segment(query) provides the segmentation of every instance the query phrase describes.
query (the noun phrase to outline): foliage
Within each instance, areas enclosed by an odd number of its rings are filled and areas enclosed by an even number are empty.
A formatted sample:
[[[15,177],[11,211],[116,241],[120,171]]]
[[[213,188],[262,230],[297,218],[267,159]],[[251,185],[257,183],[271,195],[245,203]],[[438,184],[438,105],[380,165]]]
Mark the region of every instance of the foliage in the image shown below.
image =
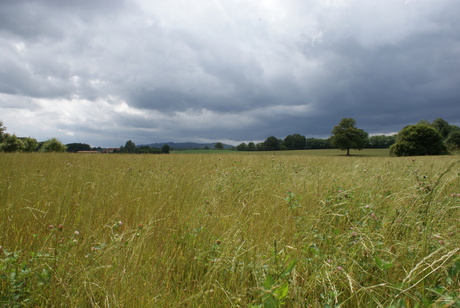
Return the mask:
[[[283,144],[283,146],[289,150],[298,150],[305,149],[306,147],[306,138],[303,136],[299,134],[294,134],[292,135],[288,135],[284,140],[282,144]]]
[[[308,138],[306,140],[306,149],[330,149],[331,147],[330,143],[330,139],[309,138]]]
[[[435,120],[430,124],[432,127],[436,129],[443,139],[446,139],[450,133],[452,128],[451,127],[448,122],[441,118],[439,118]]]
[[[216,142],[218,143],[215,143],[214,148],[218,150],[222,150],[224,149],[224,145],[220,142]]]
[[[125,144],[124,146],[121,146],[119,152],[122,153],[135,153],[136,149],[136,145],[135,144],[132,140],[128,140]]]
[[[143,154],[158,154],[162,153],[161,149],[153,148],[152,148],[149,146],[143,145],[145,146],[141,146],[135,147],[134,152],[130,152],[130,153]]]
[[[24,137],[20,138],[23,143],[24,146],[23,149],[24,152],[33,152],[38,150],[39,143],[38,142],[36,139],[29,137]]]
[[[387,136],[385,135],[377,135],[375,136],[371,136],[369,139],[369,143],[368,147],[371,148],[388,148],[396,142],[396,135]]]
[[[346,156],[350,155],[350,149],[354,149],[361,150],[366,147],[369,141],[368,134],[364,130],[356,128],[356,121],[351,118],[343,118],[338,125],[334,127],[332,131],[331,144],[341,150],[346,150],[347,152]]]
[[[254,151],[256,150],[256,146],[254,142],[249,142],[247,146],[247,151]]]
[[[282,141],[277,138],[273,136],[270,136],[264,141],[262,145],[262,149],[265,151],[274,151],[279,150],[281,149]]]
[[[161,152],[165,154],[169,154],[171,149],[169,145],[167,144],[166,144],[162,146],[161,151]]]
[[[41,145],[39,150],[42,152],[65,152],[66,150],[66,146],[60,142],[57,138],[52,138],[46,141]]]
[[[452,151],[456,151],[460,150],[460,130],[453,130],[448,136],[448,137],[445,142],[446,145],[448,149]]]
[[[134,142],[130,140],[126,142],[124,146],[121,146],[119,150],[115,151],[114,152],[114,153],[131,154],[154,154],[169,153],[170,149],[170,146],[166,144],[161,148],[163,149],[154,148],[148,145],[136,146]]]
[[[237,144],[236,149],[238,151],[247,151],[247,147],[248,148],[246,143],[242,143],[238,145]]]
[[[390,147],[391,154],[395,156],[407,156],[430,155],[440,155],[446,153],[446,148],[443,143],[442,137],[438,131],[431,126],[424,124],[416,124],[414,125],[407,126],[398,133],[396,143]]]
[[[21,152],[23,151],[25,147],[23,141],[15,135],[7,133],[3,135],[3,143],[0,144],[1,150],[5,152]]]
[[[80,151],[91,151],[92,149],[90,145],[85,143],[68,143],[70,144],[66,144],[66,151],[74,153]]]

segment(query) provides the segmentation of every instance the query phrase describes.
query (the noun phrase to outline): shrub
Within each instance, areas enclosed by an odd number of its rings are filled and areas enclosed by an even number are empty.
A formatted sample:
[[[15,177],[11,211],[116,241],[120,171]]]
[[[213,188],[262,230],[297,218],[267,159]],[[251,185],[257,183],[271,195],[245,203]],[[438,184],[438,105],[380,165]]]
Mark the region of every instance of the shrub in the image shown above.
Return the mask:
[[[413,125],[407,126],[398,133],[396,143],[390,147],[390,152],[392,156],[408,156],[431,155],[437,155],[446,154],[447,152],[446,148],[443,143],[442,137],[436,129],[430,126],[422,124]]]

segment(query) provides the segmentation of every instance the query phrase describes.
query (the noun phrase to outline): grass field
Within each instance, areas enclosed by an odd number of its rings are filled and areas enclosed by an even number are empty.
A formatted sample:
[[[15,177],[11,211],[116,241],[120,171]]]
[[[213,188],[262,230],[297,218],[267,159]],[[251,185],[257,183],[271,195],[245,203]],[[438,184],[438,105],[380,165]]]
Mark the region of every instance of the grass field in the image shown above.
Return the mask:
[[[301,150],[279,151],[244,151],[222,150],[180,150],[170,152],[173,154],[229,154],[252,155],[291,155],[314,156],[345,156],[346,152],[334,149],[313,149],[311,150]],[[369,157],[389,157],[389,149],[364,149],[359,151],[357,150],[351,150],[350,156]]]
[[[309,151],[269,153],[227,153],[184,155],[95,155],[73,154],[0,154],[0,298],[2,307],[316,307],[460,307],[460,156],[402,158],[378,157],[365,151],[351,153],[365,155],[346,157],[338,150],[332,156],[303,155]]]

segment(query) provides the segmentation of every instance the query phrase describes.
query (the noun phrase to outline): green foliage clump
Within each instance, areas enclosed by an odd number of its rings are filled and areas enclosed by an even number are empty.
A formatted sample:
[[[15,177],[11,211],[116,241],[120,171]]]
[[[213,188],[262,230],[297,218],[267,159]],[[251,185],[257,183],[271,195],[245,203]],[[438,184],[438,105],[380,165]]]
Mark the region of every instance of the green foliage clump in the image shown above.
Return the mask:
[[[14,134],[10,134],[6,133],[3,137],[3,141],[1,144],[1,150],[5,152],[21,152],[24,150],[25,146],[22,140],[19,138]]]
[[[43,143],[40,147],[40,151],[45,152],[65,152],[66,150],[66,146],[60,141],[56,138],[51,138]]]
[[[307,141],[306,142],[306,137],[303,136],[299,134],[291,134],[293,135],[288,135],[284,140],[282,144],[283,144],[283,146],[289,150],[298,150],[305,149]]]
[[[167,144],[166,144],[162,146],[161,151],[161,152],[165,154],[169,154],[171,149],[171,147]]]
[[[69,143],[71,144],[66,144],[66,151],[74,153],[80,151],[91,151],[92,149],[90,145],[89,144],[81,143]]]
[[[396,142],[396,135],[387,136],[385,135],[378,135],[376,136],[371,136],[369,139],[369,148],[388,148]]]
[[[263,142],[262,146],[262,150],[268,151],[272,151],[281,150],[282,142],[283,141],[279,139],[274,136],[270,136]]]
[[[224,146],[222,142],[217,142],[216,144],[215,142],[214,148],[218,150],[223,150],[224,148]]]
[[[456,151],[460,150],[460,129],[456,129],[458,130],[453,130],[448,136],[445,141],[445,144],[448,149],[452,151]]]
[[[32,152],[37,151],[39,144],[37,140],[33,138],[29,137],[28,137],[19,138],[22,140],[24,146],[23,148],[23,152]]]
[[[443,142],[441,134],[433,127],[425,124],[417,124],[413,125],[407,126],[398,133],[396,143],[390,147],[390,154],[396,156],[412,156],[435,155],[439,155],[446,154],[447,150]]]

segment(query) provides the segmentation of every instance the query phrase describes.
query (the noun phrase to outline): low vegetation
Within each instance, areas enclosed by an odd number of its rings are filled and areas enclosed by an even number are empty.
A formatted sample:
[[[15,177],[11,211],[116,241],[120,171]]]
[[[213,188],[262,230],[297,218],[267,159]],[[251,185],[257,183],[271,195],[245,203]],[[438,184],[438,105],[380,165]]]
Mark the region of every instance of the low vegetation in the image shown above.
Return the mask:
[[[414,158],[322,156],[238,153],[221,154],[169,155],[89,155],[41,153],[0,154],[0,305],[7,307],[37,306],[48,307],[323,307],[412,307],[419,306],[458,307],[460,284],[460,164],[458,156],[418,157]]]

